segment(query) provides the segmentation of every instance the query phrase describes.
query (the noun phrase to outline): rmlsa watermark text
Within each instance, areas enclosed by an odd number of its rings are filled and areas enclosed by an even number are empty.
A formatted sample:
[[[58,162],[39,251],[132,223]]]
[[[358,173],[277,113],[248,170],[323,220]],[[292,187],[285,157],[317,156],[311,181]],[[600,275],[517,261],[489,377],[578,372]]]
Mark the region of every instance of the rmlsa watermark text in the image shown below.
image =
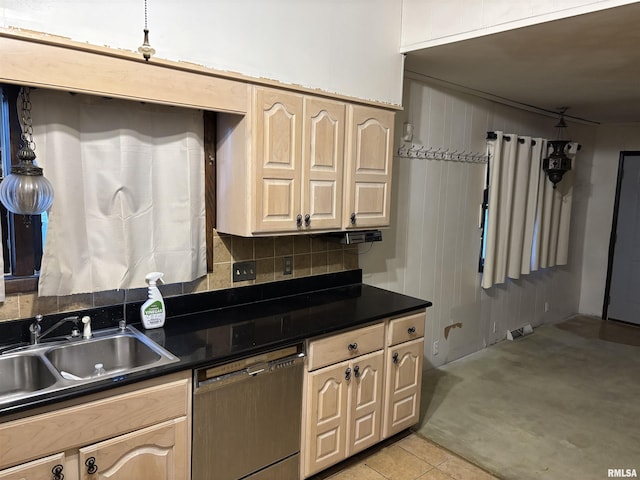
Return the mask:
[[[608,469],[608,478],[636,478],[638,477],[636,469],[630,469],[617,468],[613,469]]]

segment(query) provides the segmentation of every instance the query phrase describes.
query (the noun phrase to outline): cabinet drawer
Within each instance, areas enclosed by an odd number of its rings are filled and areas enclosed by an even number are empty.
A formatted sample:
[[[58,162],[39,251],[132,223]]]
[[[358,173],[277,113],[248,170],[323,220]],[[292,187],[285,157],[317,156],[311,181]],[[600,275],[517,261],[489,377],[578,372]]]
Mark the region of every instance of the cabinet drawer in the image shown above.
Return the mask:
[[[384,344],[384,324],[382,323],[309,342],[308,355],[309,360],[308,367],[309,371],[329,365],[351,358],[378,350],[383,348]]]
[[[424,336],[426,314],[425,310],[420,312],[397,318],[390,321],[387,339],[387,345],[390,346],[396,345],[400,343],[419,338]]]

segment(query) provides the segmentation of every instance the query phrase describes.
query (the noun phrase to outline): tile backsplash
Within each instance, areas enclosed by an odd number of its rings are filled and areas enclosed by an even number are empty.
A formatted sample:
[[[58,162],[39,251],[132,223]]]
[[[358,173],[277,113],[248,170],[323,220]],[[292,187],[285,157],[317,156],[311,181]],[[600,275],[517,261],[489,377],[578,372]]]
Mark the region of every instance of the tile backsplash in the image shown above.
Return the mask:
[[[235,287],[342,271],[359,269],[358,246],[346,246],[317,237],[306,235],[297,235],[273,237],[247,238],[216,233],[214,235],[213,253],[214,259],[213,271],[193,282],[162,285],[160,289],[165,297],[198,292],[218,290]],[[38,297],[36,292],[7,295],[5,302],[0,304],[0,321],[32,317],[39,313],[43,315],[145,300],[147,288],[127,290],[116,290],[56,297]],[[232,265],[235,261],[256,260],[256,280],[237,282],[232,282]],[[291,275],[283,275],[283,259],[286,255],[293,257],[293,270]]]

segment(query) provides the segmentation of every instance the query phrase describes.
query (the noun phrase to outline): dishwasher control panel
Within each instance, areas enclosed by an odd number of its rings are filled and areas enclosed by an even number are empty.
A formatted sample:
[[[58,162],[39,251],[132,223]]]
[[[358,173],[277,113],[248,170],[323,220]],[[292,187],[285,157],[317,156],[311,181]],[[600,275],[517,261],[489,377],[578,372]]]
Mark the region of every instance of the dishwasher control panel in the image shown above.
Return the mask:
[[[296,345],[237,360],[213,367],[199,369],[194,372],[194,390],[206,385],[216,384],[219,386],[225,385],[244,376],[256,376],[260,374],[291,367],[300,362],[305,357],[303,344]]]

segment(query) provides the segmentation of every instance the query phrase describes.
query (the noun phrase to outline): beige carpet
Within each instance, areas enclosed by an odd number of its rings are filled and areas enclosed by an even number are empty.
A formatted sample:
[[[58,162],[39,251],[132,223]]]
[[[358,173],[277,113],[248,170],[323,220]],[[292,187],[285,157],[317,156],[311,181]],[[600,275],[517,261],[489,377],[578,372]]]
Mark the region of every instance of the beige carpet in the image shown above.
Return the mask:
[[[628,324],[613,320],[602,321],[593,317],[583,316],[576,316],[568,320],[557,325],[557,327],[574,333],[585,338],[598,338],[610,342],[619,343],[636,346],[640,346],[640,326]]]
[[[640,347],[601,338],[602,321],[596,318],[576,317],[563,324],[536,328],[532,334],[512,342],[506,341],[426,373],[423,384],[422,418],[418,430],[428,438],[502,478],[510,480],[549,479],[605,479],[610,468],[635,468],[640,476]]]

